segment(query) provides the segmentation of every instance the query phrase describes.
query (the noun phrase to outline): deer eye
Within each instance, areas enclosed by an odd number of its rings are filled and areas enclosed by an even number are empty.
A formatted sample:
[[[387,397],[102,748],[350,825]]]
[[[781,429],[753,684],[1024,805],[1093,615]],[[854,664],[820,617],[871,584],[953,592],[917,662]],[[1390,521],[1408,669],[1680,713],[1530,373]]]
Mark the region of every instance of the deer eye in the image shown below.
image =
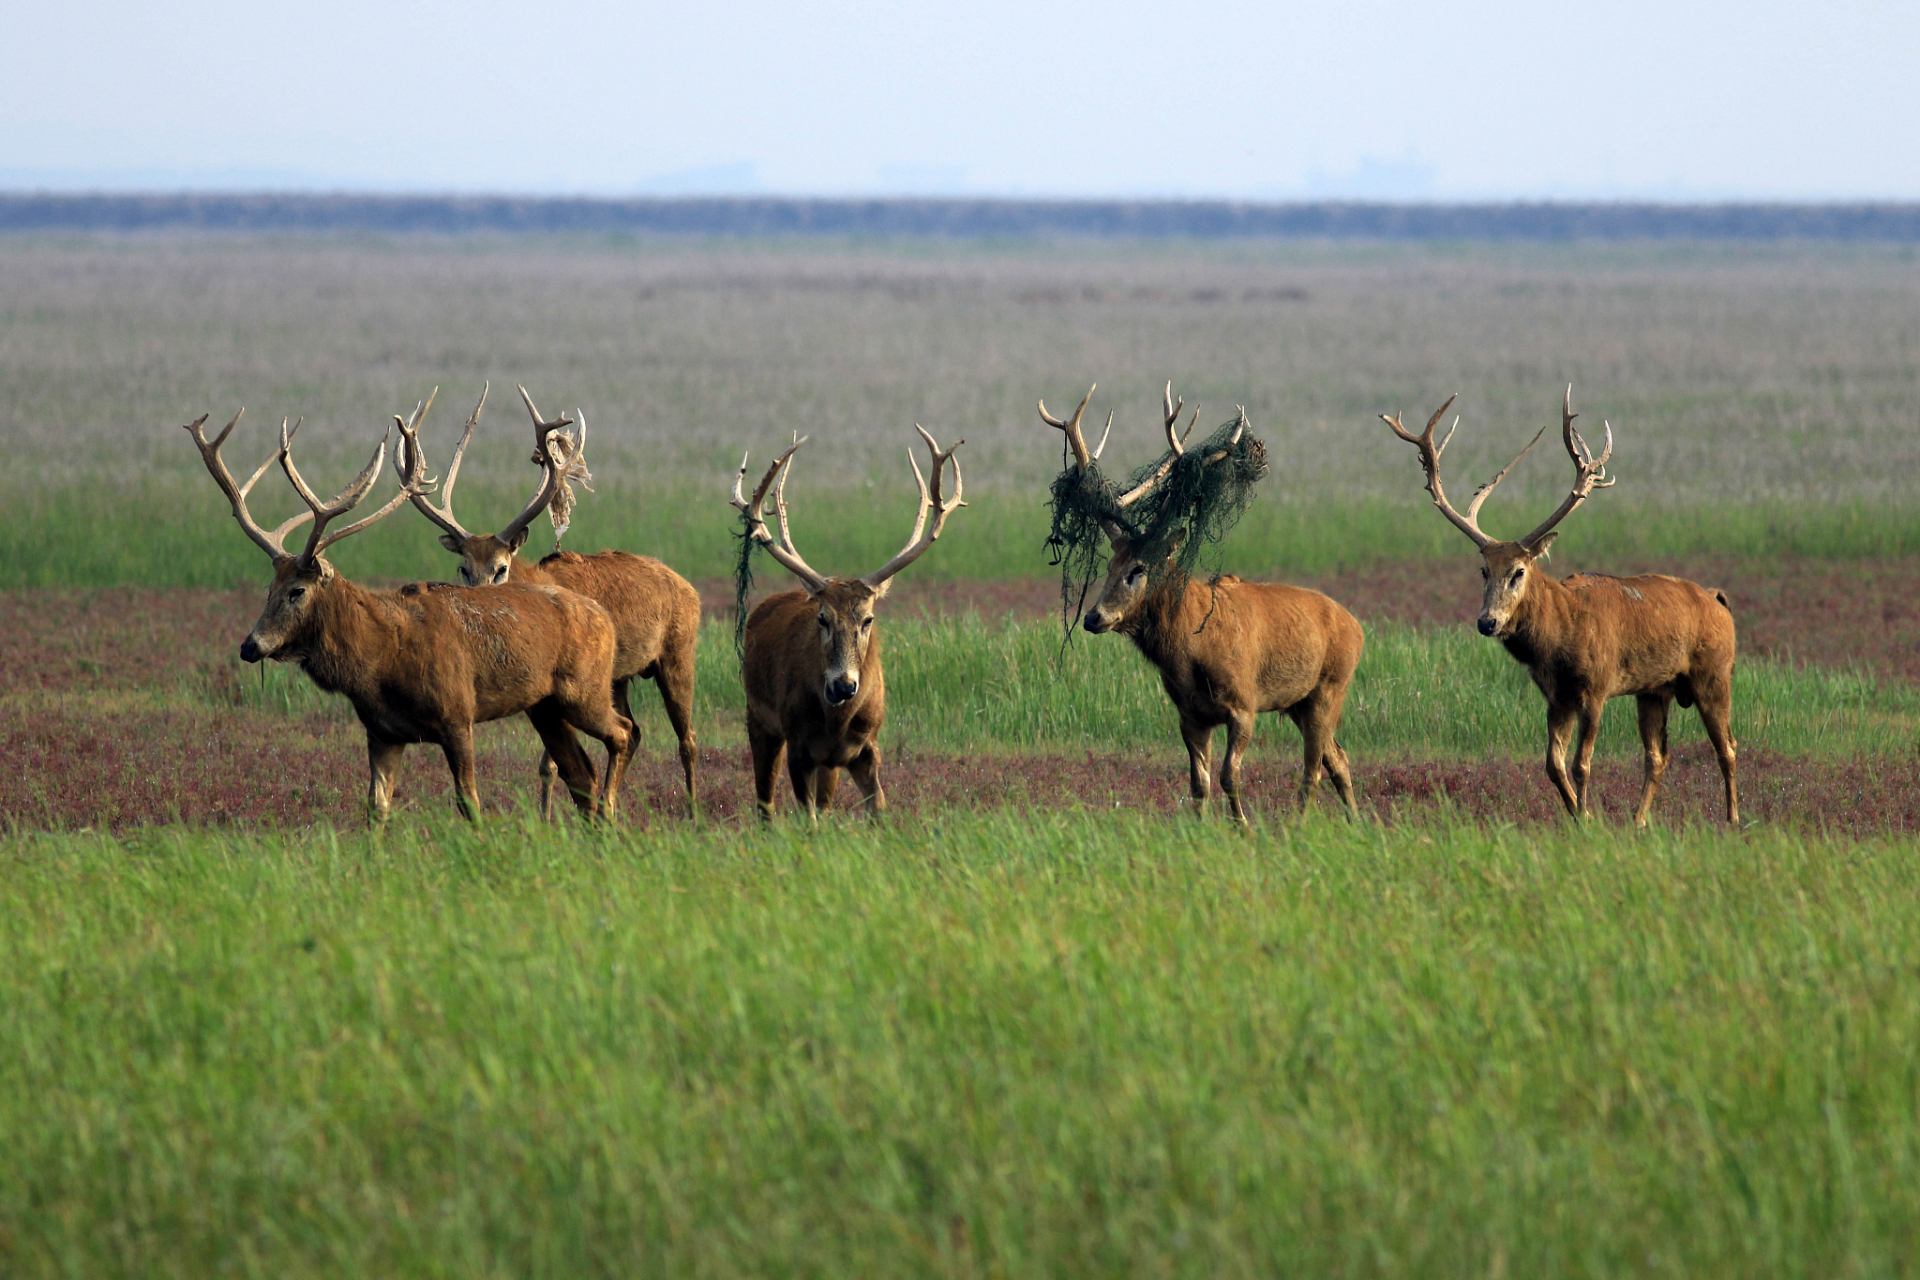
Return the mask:
[[[303,587],[294,587],[289,591],[288,596],[289,601],[295,601],[303,598],[307,590]]]
[[[1510,586],[1517,586],[1521,581],[1524,575],[1524,569],[1518,569],[1513,573],[1509,583]]]
[[[1127,576],[1127,581],[1132,582],[1137,582],[1144,576],[1145,572],[1144,566],[1137,565],[1130,570]]]
[[[870,629],[873,623],[873,618],[869,617],[862,620],[861,624],[861,629],[864,631]]]
[[[823,613],[818,616],[818,623],[822,628],[826,628],[830,626],[830,620],[826,614]]]
[[[1483,581],[1488,580],[1490,575],[1486,567],[1483,565],[1479,571]]]

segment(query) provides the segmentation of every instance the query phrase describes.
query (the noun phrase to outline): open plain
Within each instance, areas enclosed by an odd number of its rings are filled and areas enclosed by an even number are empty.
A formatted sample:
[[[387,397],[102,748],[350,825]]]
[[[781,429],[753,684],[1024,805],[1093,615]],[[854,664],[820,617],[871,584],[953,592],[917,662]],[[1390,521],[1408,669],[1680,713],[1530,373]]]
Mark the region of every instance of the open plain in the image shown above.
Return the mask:
[[[11,235],[0,254],[0,712],[0,1273],[13,1274],[1561,1275],[1910,1273],[1920,1152],[1920,258],[1910,246],[1698,243],[1495,245]],[[643,739],[618,830],[532,822],[534,734],[519,720],[481,728],[481,825],[459,825],[438,752],[409,749],[392,824],[364,829],[365,745],[350,709],[290,669],[239,662],[270,568],[234,525],[179,424],[248,407],[227,453],[250,471],[286,416],[304,415],[302,470],[328,493],[356,469],[391,416],[441,388],[425,439],[442,457],[485,380],[494,390],[460,482],[462,516],[504,521],[535,488],[517,381],[548,411],[584,409],[593,475],[565,545],[657,554],[701,587],[700,817],[685,819],[671,734],[649,683],[633,690]],[[1110,457],[1151,462],[1166,379],[1214,425],[1244,404],[1272,468],[1213,567],[1321,588],[1368,629],[1342,730],[1366,820],[1290,813],[1300,736],[1266,716],[1249,757],[1252,829],[1192,817],[1175,719],[1151,671],[1119,636],[1064,635],[1044,501],[1062,451],[1033,402],[1116,410]],[[1474,632],[1478,557],[1429,505],[1412,456],[1375,417],[1462,396],[1448,479],[1464,495],[1554,415],[1569,380],[1583,427],[1612,422],[1616,478],[1563,525],[1553,571],[1668,572],[1726,590],[1740,633],[1734,712],[1746,826],[1717,827],[1719,773],[1692,711],[1674,710],[1675,761],[1647,834],[1625,826],[1641,773],[1631,705],[1609,709],[1598,754],[1599,819],[1569,825],[1541,769],[1545,711],[1523,668]],[[969,505],[885,601],[887,818],[754,823],[732,620],[733,470],[811,434],[789,494],[796,541],[823,572],[871,571],[908,533],[914,422],[962,447]],[[449,579],[455,563],[404,509],[333,554],[355,580]],[[1537,524],[1566,489],[1565,454],[1538,448],[1482,514],[1505,537]],[[299,509],[275,472],[255,500],[264,523]],[[762,556],[760,589],[789,585]]]

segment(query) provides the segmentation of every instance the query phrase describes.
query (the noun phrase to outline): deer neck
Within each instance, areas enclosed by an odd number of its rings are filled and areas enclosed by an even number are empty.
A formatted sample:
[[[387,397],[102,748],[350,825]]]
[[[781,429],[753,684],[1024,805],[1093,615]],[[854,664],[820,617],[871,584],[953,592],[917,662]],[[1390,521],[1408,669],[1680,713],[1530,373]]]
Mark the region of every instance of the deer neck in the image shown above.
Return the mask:
[[[540,566],[537,562],[528,560],[516,552],[512,555],[509,581],[532,586],[543,586],[560,585],[550,571]]]
[[[1115,629],[1128,636],[1147,659],[1160,666],[1177,654],[1182,637],[1194,630],[1198,620],[1194,615],[1195,583],[1189,580],[1180,582],[1170,573],[1153,587],[1139,609]]]
[[[1541,655],[1558,651],[1570,627],[1575,604],[1573,595],[1562,583],[1543,572],[1538,572],[1513,613],[1513,630],[1501,641],[1511,655],[1521,662],[1532,665]]]
[[[401,625],[384,598],[388,593],[372,592],[336,575],[326,586],[315,603],[299,647],[299,664],[316,685],[329,693],[341,693],[352,699],[374,688],[385,665],[384,659],[394,646]]]

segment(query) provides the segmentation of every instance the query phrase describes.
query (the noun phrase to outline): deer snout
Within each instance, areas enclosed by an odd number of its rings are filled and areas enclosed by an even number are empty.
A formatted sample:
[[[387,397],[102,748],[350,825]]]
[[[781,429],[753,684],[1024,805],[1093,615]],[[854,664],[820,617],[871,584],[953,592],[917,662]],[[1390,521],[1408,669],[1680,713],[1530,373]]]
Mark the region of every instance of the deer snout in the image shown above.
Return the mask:
[[[850,700],[858,691],[858,678],[856,674],[850,672],[842,674],[828,682],[825,691],[826,700],[830,705],[839,706]]]
[[[1083,617],[1083,626],[1088,633],[1099,634],[1103,633],[1108,629],[1106,619],[1097,611],[1090,611]]]
[[[240,656],[244,662],[251,664],[260,662],[265,655],[251,633],[243,641],[240,647]]]
[[[1480,634],[1489,637],[1495,636],[1499,625],[1490,615],[1482,614],[1478,620],[1477,626]]]

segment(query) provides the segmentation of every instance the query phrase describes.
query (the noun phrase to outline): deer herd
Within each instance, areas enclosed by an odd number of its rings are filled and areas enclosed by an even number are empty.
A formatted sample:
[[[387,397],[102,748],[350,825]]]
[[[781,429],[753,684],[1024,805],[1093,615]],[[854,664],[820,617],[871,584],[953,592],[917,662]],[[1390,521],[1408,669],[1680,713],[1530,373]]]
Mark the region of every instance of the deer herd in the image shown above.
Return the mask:
[[[296,663],[319,688],[346,696],[367,733],[370,820],[389,815],[398,760],[406,744],[433,744],[445,755],[461,814],[477,819],[473,725],[524,713],[541,739],[540,812],[550,820],[559,783],[586,818],[612,819],[621,782],[639,742],[628,695],[635,678],[655,682],[677,740],[689,815],[699,813],[693,689],[701,600],[687,580],[657,559],[616,550],[522,558],[532,521],[550,509],[561,531],[585,441],[584,415],[545,419],[522,386],[542,480],[520,513],[492,534],[472,534],[453,516],[454,483],[487,401],[484,389],[440,479],[432,476],[420,432],[434,397],[398,416],[352,483],[326,503],[307,485],[292,457],[299,422],[281,424],[278,448],[240,484],[220,454],[245,410],[209,440],[205,414],[186,427],[242,530],[274,563],[264,609],[240,646],[242,660]],[[1451,397],[1417,435],[1382,413],[1392,433],[1415,447],[1433,505],[1479,550],[1485,591],[1477,627],[1524,665],[1547,703],[1546,773],[1571,816],[1591,815],[1590,766],[1605,702],[1633,695],[1645,760],[1635,823],[1646,825],[1667,765],[1670,704],[1696,707],[1724,777],[1727,823],[1739,823],[1730,712],[1736,629],[1725,593],[1670,576],[1581,573],[1557,580],[1544,570],[1559,524],[1609,480],[1611,425],[1597,457],[1576,427],[1569,385],[1561,410],[1561,441],[1573,465],[1573,483],[1554,513],[1521,539],[1502,542],[1481,531],[1477,516],[1487,497],[1546,433],[1544,428],[1459,511],[1445,494],[1439,462],[1459,420],[1435,441]],[[1218,785],[1237,821],[1247,822],[1240,770],[1259,713],[1282,712],[1300,728],[1304,753],[1298,800],[1304,811],[1325,774],[1349,815],[1359,814],[1348,756],[1336,740],[1348,689],[1363,654],[1364,631],[1349,611],[1319,591],[1220,574],[1195,582],[1174,561],[1188,529],[1146,545],[1135,514],[1167,516],[1165,480],[1183,461],[1190,474],[1224,464],[1248,427],[1242,410],[1224,447],[1188,453],[1170,383],[1162,401],[1166,454],[1111,497],[1105,575],[1080,617],[1088,633],[1122,633],[1158,671],[1187,749],[1194,810],[1204,813],[1212,788],[1212,736],[1228,730]],[[803,436],[776,457],[748,498],[744,457],[731,489],[744,536],[795,577],[800,587],[763,598],[745,617],[739,651],[758,813],[771,820],[782,760],[797,802],[811,818],[832,804],[840,769],[849,772],[869,812],[884,811],[880,746],[887,696],[876,610],[893,577],[931,549],[964,499],[957,441],[945,450],[920,426],[932,480],[908,454],[919,492],[918,515],[902,551],[864,577],[829,577],[813,569],[794,546],[785,492]],[[331,546],[409,504],[440,530],[439,543],[458,558],[461,584],[415,583],[386,591],[345,580],[323,554]],[[307,510],[267,532],[248,514],[247,495],[276,463]],[[1090,477],[1107,439],[1090,451],[1082,427],[1092,390],[1066,421],[1038,406],[1043,423],[1063,433],[1073,478]],[[398,489],[369,515],[328,531],[378,486],[395,432]],[[601,742],[607,757],[598,777],[575,731]],[[305,547],[289,554],[284,539],[309,524]]]

